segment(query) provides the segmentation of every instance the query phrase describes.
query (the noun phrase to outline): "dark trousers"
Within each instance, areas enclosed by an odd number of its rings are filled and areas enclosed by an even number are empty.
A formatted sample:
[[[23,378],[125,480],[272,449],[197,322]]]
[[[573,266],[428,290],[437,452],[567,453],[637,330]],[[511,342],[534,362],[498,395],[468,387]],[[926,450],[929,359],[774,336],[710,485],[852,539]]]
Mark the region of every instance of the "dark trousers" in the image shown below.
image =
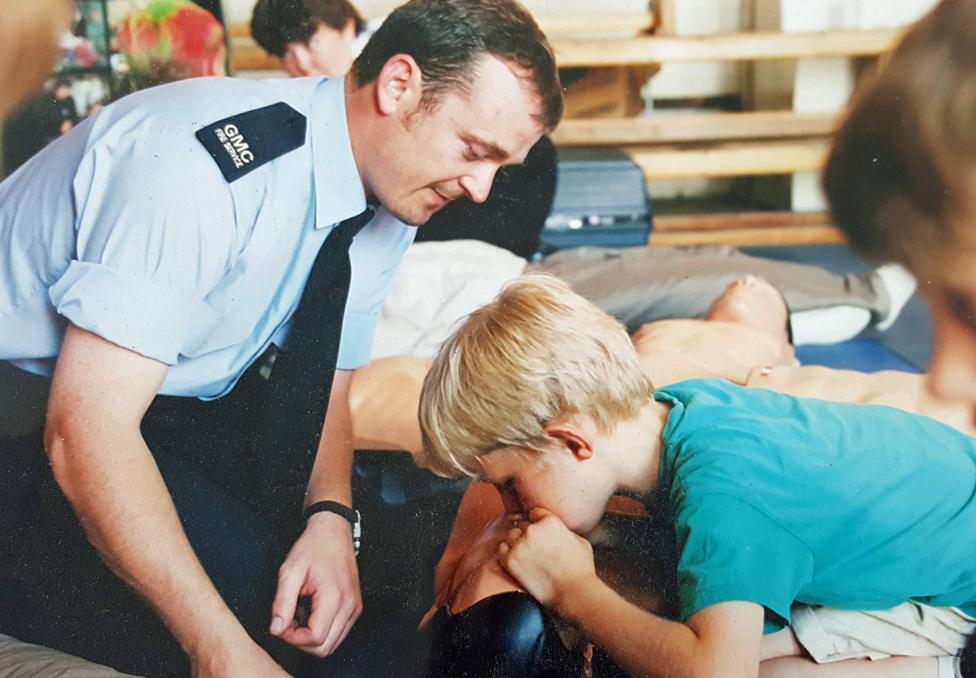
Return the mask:
[[[272,469],[288,462],[249,445],[263,411],[262,399],[266,383],[254,370],[248,372],[231,394],[210,403],[186,398],[156,397],[143,420],[142,431],[176,505],[189,540],[212,581],[251,635],[288,666],[295,654],[267,633],[278,568],[301,526],[298,512],[280,508],[301,506],[304,483],[277,483]],[[42,429],[0,437],[0,458],[5,463],[0,500],[0,532],[7,544],[0,550],[0,631],[30,642],[43,644],[132,673],[149,676],[189,674],[188,662],[176,642],[152,610],[109,571],[87,539],[52,476],[42,445]],[[0,363],[0,388],[13,393],[44,391],[45,381]],[[295,477],[307,478],[310,469],[296,469]],[[295,465],[307,465],[307,460],[295,460]],[[168,557],[161,549],[158,558]]]

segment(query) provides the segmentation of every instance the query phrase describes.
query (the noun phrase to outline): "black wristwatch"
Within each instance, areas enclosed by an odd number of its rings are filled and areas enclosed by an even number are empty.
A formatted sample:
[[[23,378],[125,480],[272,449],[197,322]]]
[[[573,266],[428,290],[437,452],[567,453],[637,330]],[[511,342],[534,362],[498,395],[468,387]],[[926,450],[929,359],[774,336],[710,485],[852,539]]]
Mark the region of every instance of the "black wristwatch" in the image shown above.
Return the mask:
[[[361,516],[359,511],[338,502],[332,501],[321,501],[308,506],[303,512],[303,517],[306,522],[313,514],[321,512],[329,512],[337,514],[347,520],[352,527],[352,537],[354,553],[358,556],[360,550],[362,530],[361,527]]]

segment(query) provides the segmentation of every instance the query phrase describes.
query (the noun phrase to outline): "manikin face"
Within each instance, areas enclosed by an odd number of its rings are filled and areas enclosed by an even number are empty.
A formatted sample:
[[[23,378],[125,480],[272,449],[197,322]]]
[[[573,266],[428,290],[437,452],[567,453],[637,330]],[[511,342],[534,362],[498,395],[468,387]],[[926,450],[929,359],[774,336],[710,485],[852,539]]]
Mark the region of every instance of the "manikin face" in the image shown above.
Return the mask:
[[[352,46],[356,36],[354,20],[350,19],[341,31],[324,24],[320,25],[307,42],[298,41],[288,42],[283,64],[289,75],[293,77],[300,76],[323,75],[335,78],[345,75],[351,67],[354,57]]]
[[[483,458],[483,480],[495,484],[502,496],[507,511],[528,513],[532,508],[539,507],[547,509],[561,519],[571,531],[586,535],[599,523],[615,487],[605,461],[592,457],[583,458],[565,446],[555,447],[542,453],[523,451],[516,448],[504,448],[491,452]]]
[[[382,155],[373,159],[368,170],[363,172],[368,192],[400,220],[415,225],[426,223],[434,213],[451,201],[464,197],[480,204],[487,198],[496,172],[504,164],[520,164],[543,132],[535,118],[540,106],[534,93],[501,61],[485,54],[478,63],[470,94],[451,89],[443,93],[432,109],[420,104],[407,111],[397,111],[382,132],[383,137],[372,140],[382,149]]]
[[[934,394],[944,399],[969,402],[973,407],[973,419],[976,423],[976,274],[976,255],[964,255],[956,258],[955,262],[940,271],[940,280],[953,281],[952,284],[935,282],[920,286],[931,306],[934,329],[934,340],[933,355],[929,368],[929,385]],[[924,275],[919,275],[919,281],[927,280]]]

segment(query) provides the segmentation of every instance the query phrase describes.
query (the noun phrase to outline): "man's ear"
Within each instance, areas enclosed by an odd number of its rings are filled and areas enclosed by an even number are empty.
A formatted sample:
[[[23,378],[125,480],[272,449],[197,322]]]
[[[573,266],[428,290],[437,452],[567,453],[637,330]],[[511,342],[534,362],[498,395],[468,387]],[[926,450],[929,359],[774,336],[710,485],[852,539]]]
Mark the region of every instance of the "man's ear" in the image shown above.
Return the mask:
[[[579,429],[568,423],[561,423],[557,424],[552,424],[545,428],[546,433],[558,443],[570,452],[577,460],[585,460],[590,459],[593,455],[593,447],[588,437]]]
[[[376,80],[376,88],[377,106],[384,115],[392,115],[398,112],[408,113],[413,111],[419,103],[422,89],[422,79],[420,67],[413,58],[406,54],[397,54],[392,57],[384,64]]]

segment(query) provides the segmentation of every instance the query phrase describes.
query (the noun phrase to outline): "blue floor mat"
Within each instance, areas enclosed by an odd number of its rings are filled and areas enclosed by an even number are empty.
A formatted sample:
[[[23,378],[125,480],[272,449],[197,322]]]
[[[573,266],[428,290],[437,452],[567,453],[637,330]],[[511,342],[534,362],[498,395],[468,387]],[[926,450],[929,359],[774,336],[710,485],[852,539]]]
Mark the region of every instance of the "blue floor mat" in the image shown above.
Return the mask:
[[[928,307],[917,293],[909,301],[892,327],[884,333],[871,332],[846,342],[822,346],[804,346],[796,350],[801,363],[872,372],[887,369],[895,369],[916,372],[923,371],[930,359],[932,347],[932,331]],[[857,256],[848,246],[840,244],[780,247],[756,247],[743,249],[749,254],[781,260],[821,266],[836,273],[863,272],[870,271],[872,266]]]
[[[837,344],[821,345],[810,345],[798,347],[796,353],[802,365],[820,365],[838,369],[846,369],[864,372],[875,372],[885,370],[897,370],[913,372],[921,372],[916,366],[876,339],[867,337],[858,337]]]

